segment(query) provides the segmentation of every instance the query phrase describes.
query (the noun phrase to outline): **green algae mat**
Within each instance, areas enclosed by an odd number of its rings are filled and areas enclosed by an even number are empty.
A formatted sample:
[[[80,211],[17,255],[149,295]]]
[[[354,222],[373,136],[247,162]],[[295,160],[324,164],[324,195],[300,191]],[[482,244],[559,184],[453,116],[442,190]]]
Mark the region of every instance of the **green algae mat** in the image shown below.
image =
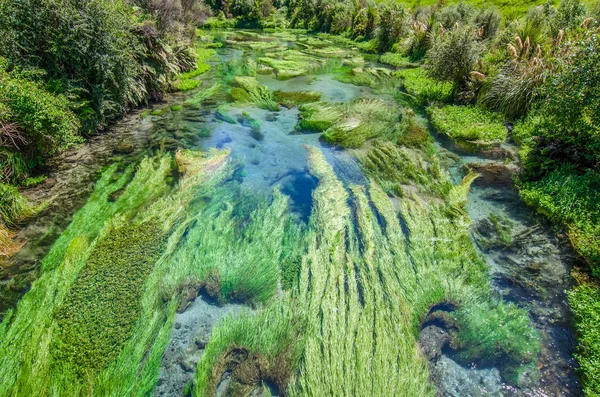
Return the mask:
[[[139,160],[117,158],[101,174],[90,197],[41,261],[40,277],[0,325],[0,396],[157,396],[157,385],[164,380],[164,357],[175,335],[181,335],[179,320],[195,298],[219,307],[242,306],[219,320],[184,371],[187,375],[165,395],[222,396],[435,396],[437,384],[430,375],[431,348],[420,335],[425,324],[437,324],[447,337],[437,357],[448,357],[468,372],[469,364],[484,368],[513,390],[537,390],[543,338],[525,309],[502,298],[493,287],[487,264],[473,242],[465,203],[476,174],[467,172],[455,181],[447,170],[447,157],[429,135],[423,117],[406,99],[411,76],[364,59],[357,50],[324,37],[295,33],[206,32],[202,42],[220,43],[207,71],[186,78],[196,81],[188,92],[168,98],[169,106],[140,120],[149,146]],[[188,329],[192,338],[200,329]]]

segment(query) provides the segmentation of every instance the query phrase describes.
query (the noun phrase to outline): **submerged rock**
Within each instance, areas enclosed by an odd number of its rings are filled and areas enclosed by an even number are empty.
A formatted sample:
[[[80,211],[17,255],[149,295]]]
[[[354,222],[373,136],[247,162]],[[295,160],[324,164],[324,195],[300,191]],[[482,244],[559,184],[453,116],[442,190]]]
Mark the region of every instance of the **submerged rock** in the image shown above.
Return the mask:
[[[209,303],[201,297],[197,297],[184,311],[175,315],[170,341],[163,355],[158,383],[154,395],[159,396],[182,396],[188,384],[193,378],[199,361],[209,340],[213,328],[218,321],[228,314],[235,313],[240,309],[242,305],[232,305],[217,306]]]
[[[431,368],[431,375],[436,386],[438,396],[449,397],[502,397],[502,382],[499,371],[495,368],[488,369],[466,368],[460,365],[448,357],[444,356]]]
[[[135,145],[130,141],[123,139],[125,140],[122,140],[115,146],[114,151],[116,153],[123,154],[127,154],[132,153],[135,149]]]

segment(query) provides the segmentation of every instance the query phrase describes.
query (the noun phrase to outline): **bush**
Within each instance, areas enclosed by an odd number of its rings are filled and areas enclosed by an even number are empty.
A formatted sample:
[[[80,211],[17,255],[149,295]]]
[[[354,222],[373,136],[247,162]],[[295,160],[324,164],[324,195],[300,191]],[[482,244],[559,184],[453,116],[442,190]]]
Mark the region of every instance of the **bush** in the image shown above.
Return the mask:
[[[427,109],[433,125],[439,132],[458,142],[474,142],[486,144],[502,141],[506,138],[507,130],[498,114],[487,111],[477,107],[467,106],[446,106],[441,108],[435,107],[431,107]]]
[[[456,84],[459,89],[465,88],[470,78],[470,74],[473,70],[483,51],[482,47],[476,39],[476,32],[471,26],[465,25],[461,25],[445,32],[440,32],[433,41],[432,46],[427,53],[425,60],[425,66],[431,76],[439,80],[452,82]]]
[[[481,98],[481,103],[487,106],[491,109],[500,111],[509,118],[516,119],[525,116],[535,102],[537,90],[543,83],[547,75],[548,68],[541,56],[541,47],[531,50],[529,38],[524,42],[517,36],[515,46],[509,47],[512,51],[512,58],[504,64],[496,76],[490,79],[483,87]],[[533,54],[530,58],[529,54]]]
[[[378,42],[378,48],[379,52],[386,52],[391,50],[394,44],[395,44],[408,32],[408,13],[404,6],[394,3],[381,3],[379,11]]]
[[[29,79],[23,74],[15,70],[8,72],[5,59],[0,58],[0,182],[15,182],[25,179],[30,171],[44,159],[82,141],[79,132],[80,124],[75,114],[70,110],[72,103],[63,95],[54,95],[43,88],[42,84]]]
[[[43,69],[47,74],[46,78],[53,91],[67,93],[77,99],[76,112],[86,132],[91,133],[107,122],[123,114],[130,106],[139,104],[150,98],[161,98],[165,80],[169,76],[191,68],[194,64],[193,56],[187,49],[189,41],[179,36],[166,21],[171,10],[152,8],[160,2],[138,1],[139,9],[122,0],[110,1],[92,0],[88,1],[66,0],[8,0],[0,4],[0,56],[6,57],[11,63],[25,68],[34,67]],[[192,10],[197,2],[185,1],[186,7]],[[157,24],[153,19],[156,15],[159,20]]]
[[[579,344],[576,356],[579,366],[584,394],[591,397],[600,395],[600,287],[584,279],[579,286],[568,292],[569,303],[574,314],[575,327],[577,331]],[[581,277],[581,275],[575,274],[577,276]]]
[[[457,24],[462,25],[467,24],[470,18],[474,11],[473,6],[463,1],[455,5],[451,5],[443,8],[438,12],[437,19],[440,24],[446,29],[452,29]]]
[[[471,22],[476,29],[480,32],[480,37],[486,39],[491,39],[495,37],[500,27],[502,17],[498,9],[493,7],[487,7],[485,8],[479,8],[475,13],[472,18]]]

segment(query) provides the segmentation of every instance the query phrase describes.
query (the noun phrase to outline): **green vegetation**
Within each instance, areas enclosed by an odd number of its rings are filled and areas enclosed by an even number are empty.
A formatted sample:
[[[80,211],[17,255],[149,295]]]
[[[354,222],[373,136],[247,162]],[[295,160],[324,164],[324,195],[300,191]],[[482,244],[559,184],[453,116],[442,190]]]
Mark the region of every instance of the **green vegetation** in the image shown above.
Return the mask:
[[[65,95],[56,95],[46,90],[41,82],[30,80],[26,73],[15,70],[9,71],[7,59],[0,58],[0,80],[2,84],[0,90],[0,182],[18,182],[26,178],[29,174],[39,163],[58,152],[83,141],[79,134],[80,122],[77,117],[72,111],[69,101]]]
[[[564,166],[549,173],[538,181],[522,182],[520,186],[520,191],[524,201],[554,221],[567,225],[567,231],[574,248],[586,258],[590,264],[593,276],[600,277],[600,242],[597,237],[600,233],[600,187],[600,176],[595,171],[589,171],[581,175],[576,172],[572,166]]]
[[[12,242],[12,234],[10,230],[16,226],[21,221],[25,218],[34,214],[34,210],[31,206],[19,193],[13,186],[0,183],[0,266],[4,260],[21,247]]]
[[[396,137],[399,133],[397,123],[400,117],[398,111],[392,106],[381,100],[373,99],[359,99],[347,104],[338,104],[319,102],[300,106],[301,118],[297,128],[301,130],[314,131],[323,131],[322,138],[327,141],[345,147],[360,147],[367,141],[374,138],[383,136]]]
[[[459,142],[466,142],[484,145],[502,142],[506,137],[507,133],[507,128],[503,125],[502,120],[498,115],[477,107],[461,106],[454,106],[451,105],[442,107],[431,107],[427,110],[433,125],[439,132]]]
[[[417,66],[411,61],[409,57],[403,55],[403,54],[388,52],[381,55],[379,59],[381,63],[390,65],[399,68],[411,68]]]
[[[215,118],[219,120],[232,124],[236,124],[236,121],[230,116],[229,116],[227,108],[225,105],[221,105],[216,109]]]
[[[191,97],[184,102],[184,106],[189,107],[196,108],[201,106],[202,102],[210,98],[216,94],[221,88],[221,84],[215,83],[210,87],[205,89],[201,89],[197,92]]]
[[[512,13],[524,5],[473,6],[476,2],[408,8],[394,1],[369,2],[207,1],[215,13],[211,26],[279,28],[287,26],[330,34],[299,36],[299,31],[277,31],[269,36],[256,31],[220,32],[200,39],[194,55],[190,45],[206,10],[199,2],[107,1],[8,0],[0,5],[0,100],[0,260],[16,250],[11,229],[34,211],[9,183],[26,185],[27,176],[47,158],[67,148],[136,105],[161,97],[167,87],[191,91],[183,105],[158,106],[152,113],[154,123],[187,116],[182,107],[210,107],[217,120],[247,126],[256,139],[262,139],[260,123],[252,117],[251,106],[272,111],[299,106],[298,130],[321,132],[323,140],[352,150],[367,179],[360,185],[336,172],[317,148],[308,147],[308,169],[317,182],[308,224],[298,223],[289,210],[289,198],[276,189],[263,196],[249,192],[238,182],[246,171],[229,151],[158,153],[126,168],[114,165],[105,170],[89,200],[43,260],[40,277],[0,326],[0,395],[152,395],[176,314],[200,293],[220,304],[238,301],[255,309],[225,319],[216,327],[186,393],[197,396],[214,395],[225,372],[231,377],[224,395],[247,395],[269,383],[280,389],[278,395],[363,395],[434,396],[426,361],[418,346],[419,329],[429,319],[442,319],[449,331],[450,345],[464,362],[497,366],[505,382],[519,386],[521,371],[536,371],[540,337],[523,309],[499,299],[492,289],[487,267],[473,245],[470,220],[464,210],[468,190],[478,175],[471,173],[454,186],[424,125],[415,112],[390,100],[424,110],[435,129],[469,149],[498,144],[508,136],[504,120],[515,122],[512,138],[520,144],[524,170],[516,182],[525,201],[553,220],[564,225],[573,245],[589,264],[589,275],[575,274],[580,284],[568,293],[581,343],[578,352],[586,396],[600,395],[598,358],[600,250],[598,72],[598,23],[578,0],[534,8],[521,18]],[[327,72],[344,82],[368,87],[376,97],[326,104],[318,92],[274,92],[258,83],[257,74],[273,74],[280,80]],[[214,47],[233,46],[232,58],[216,67],[217,84],[202,86]],[[511,245],[510,225],[493,215],[489,220],[502,245]],[[394,68],[373,67],[377,59]]]
[[[81,271],[56,314],[57,331],[52,340],[51,351],[55,362],[75,367],[74,371],[80,376],[93,376],[118,356],[126,341],[132,334],[141,309],[140,299],[143,293],[144,284],[163,248],[161,241],[163,237],[159,226],[151,222],[138,225],[127,225],[111,231],[96,244],[85,267]]]
[[[256,77],[248,76],[235,76],[232,81],[233,86],[230,93],[233,100],[239,103],[250,103],[254,104],[260,108],[275,111],[279,110],[279,106],[275,100],[273,93],[265,86],[259,85]]]
[[[600,331],[598,324],[600,321],[600,286],[595,283],[590,281],[585,274],[575,271],[574,276],[579,281],[579,285],[570,291],[568,295],[570,304],[574,314],[575,324],[579,339],[579,343],[577,357],[583,375],[582,380],[585,395],[593,397],[600,395],[600,367],[598,363],[600,360],[600,350],[597,348],[600,343]]]
[[[321,92],[311,91],[292,92],[278,91],[274,91],[274,100],[286,108],[290,108],[295,106],[313,102],[318,102],[321,98]]]
[[[188,91],[197,88],[201,83],[201,81],[196,79],[196,77],[200,76],[210,69],[210,65],[206,62],[215,55],[215,50],[213,49],[197,47],[195,50],[196,54],[196,68],[187,72],[180,74],[175,82],[173,82],[173,88],[177,91]]]
[[[33,210],[31,206],[19,193],[15,187],[0,183],[0,226],[10,227],[14,226],[25,217],[32,214]]]
[[[415,100],[416,104],[423,105],[433,102],[448,102],[452,100],[454,89],[454,84],[447,82],[441,82],[427,76],[427,72],[422,68],[400,70],[396,75],[400,78],[403,90],[411,97]]]
[[[310,172],[319,179],[319,185],[313,193],[314,205],[307,236],[308,248],[301,261],[299,283],[285,297],[272,303],[255,315],[226,320],[217,328],[198,366],[194,396],[212,395],[225,370],[233,370],[234,390],[250,390],[264,380],[273,381],[287,395],[328,395],[343,391],[347,394],[368,395],[434,395],[428,381],[427,365],[415,348],[419,327],[432,306],[441,302],[450,302],[466,309],[456,312],[456,325],[465,333],[455,335],[454,345],[460,346],[463,335],[467,338],[488,333],[490,325],[512,331],[510,341],[502,340],[507,334],[497,330],[489,340],[474,342],[479,352],[469,351],[470,357],[484,360],[488,357],[509,357],[511,371],[535,358],[539,347],[537,334],[532,332],[525,312],[508,303],[491,304],[489,282],[471,241],[465,216],[458,206],[452,211],[445,207],[453,204],[424,202],[416,196],[403,198],[397,211],[387,196],[377,185],[343,187],[319,149],[308,147]],[[454,188],[443,173],[432,178],[449,186],[443,197],[463,196],[470,182]],[[423,164],[413,164],[413,169],[426,173]],[[405,221],[409,232],[403,233],[399,217]],[[473,305],[489,310],[466,310]],[[412,160],[408,155],[404,162],[410,164]],[[396,146],[381,143],[391,150]],[[418,159],[421,152],[412,152]]]
[[[251,134],[254,138],[261,141],[264,137],[261,131],[261,126],[259,122],[255,119],[247,112],[243,111],[241,115],[238,118],[238,122],[242,125],[251,129]]]

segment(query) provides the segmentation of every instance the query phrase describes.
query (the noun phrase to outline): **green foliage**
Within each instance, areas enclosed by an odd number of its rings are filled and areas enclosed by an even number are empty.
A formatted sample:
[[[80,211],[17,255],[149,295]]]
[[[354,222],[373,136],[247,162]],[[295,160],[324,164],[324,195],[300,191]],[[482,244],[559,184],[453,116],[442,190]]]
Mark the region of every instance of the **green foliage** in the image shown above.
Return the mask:
[[[10,227],[14,226],[25,217],[31,215],[33,212],[31,205],[20,195],[16,188],[5,184],[0,184],[0,227],[5,226]]]
[[[417,66],[411,62],[410,58],[398,53],[388,52],[381,55],[379,59],[381,63],[390,65],[395,67],[402,68],[412,67]]]
[[[255,77],[247,76],[235,76],[233,80],[233,86],[230,93],[235,102],[244,103],[252,103],[260,108],[275,111],[279,110],[279,106],[275,100],[273,93],[266,86],[260,85]]]
[[[196,68],[187,72],[180,74],[177,79],[173,84],[173,88],[178,91],[188,91],[197,88],[201,84],[201,80],[196,80],[195,78],[205,73],[210,69],[210,65],[206,62],[215,54],[215,50],[206,48],[197,47],[195,50],[196,54]]]
[[[191,79],[182,79],[175,81],[173,84],[173,88],[177,91],[181,91],[183,92],[192,90],[196,88],[201,84],[201,80]]]
[[[294,106],[300,105],[308,103],[320,101],[321,97],[321,92],[313,91],[295,91],[291,92],[281,91],[275,91],[273,93],[275,101],[285,107],[290,108]]]
[[[477,107],[467,106],[454,106],[450,105],[442,107],[431,107],[427,109],[428,114],[434,127],[441,133],[458,142],[471,142],[485,144],[499,143],[505,139],[507,134],[507,128],[502,124],[502,119],[499,115]]]
[[[72,104],[65,96],[52,94],[43,88],[42,84],[31,80],[24,74],[15,70],[8,72],[5,59],[0,59],[0,181],[14,182],[26,178],[28,173],[36,165],[52,155],[82,141],[79,133],[80,123],[71,109]]]
[[[187,28],[172,24],[173,15],[189,15],[191,10],[198,10],[196,1],[190,1],[186,10],[179,13],[140,0],[141,7],[134,7],[128,2],[120,0],[115,1],[37,0],[7,0],[0,7],[0,18],[4,22],[0,27],[0,55],[9,59],[12,64],[25,68],[34,67],[43,69],[46,73],[45,79],[56,93],[67,92],[76,99],[75,109],[85,132],[92,133],[99,126],[123,114],[129,107],[160,96],[168,77],[191,68],[194,64],[193,55],[187,49],[191,36],[184,37]],[[192,18],[180,22],[184,24],[195,23]]]
[[[406,9],[403,5],[393,2],[389,3],[381,3],[378,11],[379,19],[377,34],[379,52],[387,52],[391,50],[394,44],[395,44],[399,41],[401,37],[405,35],[408,29],[408,13]]]
[[[536,91],[544,81],[547,70],[543,62],[540,58],[535,57],[532,59],[515,59],[508,61],[501,68],[498,74],[489,81],[483,89],[480,102],[491,109],[502,112],[507,118],[516,119],[525,116],[534,104],[536,99]]]
[[[487,39],[493,39],[498,32],[502,19],[500,12],[497,8],[493,7],[488,7],[484,8],[478,8],[472,17],[471,22],[475,28],[481,31],[480,37]]]
[[[459,355],[468,361],[477,359],[492,364],[495,360],[508,358],[517,364],[530,362],[536,358],[540,352],[539,337],[539,332],[532,327],[528,315],[514,304],[501,302],[496,304],[487,303],[464,307],[451,314],[458,326],[458,337],[462,349]]]
[[[597,66],[600,61],[600,39],[596,33],[588,32],[580,39],[572,43],[573,49],[568,55],[558,60],[558,66],[555,72],[547,78],[542,90],[543,100],[536,113],[542,117],[538,119],[536,135],[542,136],[528,160],[530,168],[540,173],[565,163],[571,163],[584,169],[596,167],[600,160],[600,72]]]
[[[556,222],[566,224],[568,228],[568,233],[574,248],[590,262],[593,274],[600,277],[600,242],[598,238],[600,234],[600,175],[596,172],[590,170],[583,174],[579,174],[572,166],[566,165],[546,174],[541,180],[520,183],[520,193],[525,202]]]
[[[356,148],[362,146],[366,141],[378,137],[388,136],[396,139],[399,132],[396,125],[399,119],[399,115],[396,109],[383,101],[374,99],[359,99],[347,104],[337,104],[321,102],[303,105],[299,108],[301,113],[298,129],[312,131],[323,131],[322,138],[327,141],[345,147],[351,147]]]
[[[402,70],[397,72],[397,76],[402,80],[402,86],[405,92],[413,98],[418,105],[423,105],[432,102],[440,102],[444,103],[452,100],[455,87],[453,83],[447,82],[441,82],[429,77],[426,71],[422,68],[415,68]]]
[[[473,6],[469,2],[461,1],[457,4],[448,6],[441,9],[438,13],[437,17],[437,21],[446,29],[453,29],[457,24],[462,25],[466,25],[469,21],[475,10]]]
[[[578,335],[579,344],[576,356],[579,363],[579,370],[582,376],[583,389],[585,396],[592,397],[596,397],[600,395],[600,294],[600,289],[597,284],[588,281],[584,281],[578,286],[568,292],[569,303],[574,314],[575,325]]]
[[[481,44],[476,39],[476,33],[473,27],[469,25],[458,25],[452,29],[445,31],[434,37],[431,48],[427,52],[425,60],[425,66],[430,75],[439,80],[452,82],[456,84],[458,88],[464,88],[470,78],[470,74],[473,70],[483,51]]]
[[[163,248],[162,240],[163,236],[160,226],[152,223],[146,223],[139,225],[128,225],[111,231],[97,243],[90,255],[90,259],[78,276],[73,286],[66,296],[60,308],[56,312],[57,333],[52,342],[51,353],[54,359],[68,365],[74,366],[74,370],[80,377],[93,376],[119,355],[125,342],[132,334],[140,313],[144,283]]]

